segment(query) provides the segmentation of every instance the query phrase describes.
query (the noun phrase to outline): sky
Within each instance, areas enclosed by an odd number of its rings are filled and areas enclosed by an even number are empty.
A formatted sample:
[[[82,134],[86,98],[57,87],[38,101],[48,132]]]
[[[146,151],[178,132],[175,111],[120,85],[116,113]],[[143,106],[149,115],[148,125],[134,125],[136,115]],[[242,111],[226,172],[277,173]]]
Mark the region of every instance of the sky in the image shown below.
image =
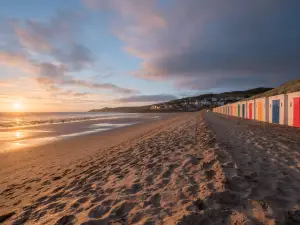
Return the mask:
[[[95,108],[150,104],[205,93],[217,93],[225,91],[242,90],[258,87],[275,87],[287,81],[300,77],[300,0],[254,0],[250,1],[232,0],[68,0],[41,1],[37,0],[0,0],[0,112],[9,111],[86,111]]]

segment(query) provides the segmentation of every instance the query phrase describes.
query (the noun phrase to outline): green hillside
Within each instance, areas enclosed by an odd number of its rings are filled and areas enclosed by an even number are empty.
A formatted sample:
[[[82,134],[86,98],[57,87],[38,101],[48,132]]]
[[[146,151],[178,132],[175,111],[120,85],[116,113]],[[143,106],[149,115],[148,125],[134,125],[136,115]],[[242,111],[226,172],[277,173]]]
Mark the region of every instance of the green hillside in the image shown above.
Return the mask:
[[[216,98],[217,99],[232,97],[237,97],[248,98],[255,95],[266,92],[267,91],[272,90],[272,88],[267,88],[259,87],[261,88],[257,88],[244,91],[240,91],[226,92],[218,94],[211,94],[213,93],[189,97],[173,100],[168,102],[164,102],[155,104],[156,105],[180,105],[186,103],[184,102],[200,101],[206,99]],[[129,107],[131,106],[125,107],[120,107],[110,108],[106,107],[101,109],[94,109],[89,111],[92,112],[109,112],[130,113],[137,113],[158,112],[170,112],[185,111],[185,109],[178,109],[180,108],[165,109],[155,110],[151,109],[151,105],[145,105],[147,106]],[[235,100],[226,100],[230,102],[233,102],[237,100]],[[198,109],[193,109],[196,110]]]
[[[289,93],[296,92],[300,91],[300,79],[295,80],[291,81],[290,81],[283,84],[278,87],[262,93],[256,95],[251,97],[250,99],[265,97],[275,96],[276,95],[285,94]]]
[[[217,98],[236,97],[242,97],[247,98],[272,90],[272,88],[258,87],[260,88],[251,89],[243,91],[239,91],[225,92],[217,94],[205,94],[196,96],[188,97],[170,101],[171,102],[181,102],[187,100],[202,100],[206,98]]]

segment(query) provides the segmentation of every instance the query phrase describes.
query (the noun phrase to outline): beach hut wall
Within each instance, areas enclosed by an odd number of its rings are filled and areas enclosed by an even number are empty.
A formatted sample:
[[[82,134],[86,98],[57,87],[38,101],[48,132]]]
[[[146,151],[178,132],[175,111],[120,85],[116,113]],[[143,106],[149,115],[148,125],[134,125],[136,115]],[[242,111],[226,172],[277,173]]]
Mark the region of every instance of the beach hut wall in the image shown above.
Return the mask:
[[[261,98],[255,99],[255,119],[259,121],[266,122],[270,121],[269,120],[269,107],[268,105],[269,101],[267,97],[265,97]]]
[[[250,100],[248,101],[247,102],[247,118],[251,120],[255,120],[255,110],[256,112],[255,108],[256,110],[255,104],[255,100]]]
[[[236,105],[234,102],[232,105],[231,103],[232,112],[232,116],[236,116]]]
[[[247,102],[245,101],[241,101],[240,103],[239,101],[240,109],[240,117],[243,118],[247,118]]]
[[[269,97],[269,121],[270,123],[279,124],[283,125],[288,123],[287,113],[288,107],[287,95],[283,94],[281,95],[280,95]]]
[[[291,93],[287,94],[287,102],[288,100],[287,107],[287,115],[288,119],[287,124],[290,126],[299,127],[300,129],[300,92],[293,92],[295,93]]]

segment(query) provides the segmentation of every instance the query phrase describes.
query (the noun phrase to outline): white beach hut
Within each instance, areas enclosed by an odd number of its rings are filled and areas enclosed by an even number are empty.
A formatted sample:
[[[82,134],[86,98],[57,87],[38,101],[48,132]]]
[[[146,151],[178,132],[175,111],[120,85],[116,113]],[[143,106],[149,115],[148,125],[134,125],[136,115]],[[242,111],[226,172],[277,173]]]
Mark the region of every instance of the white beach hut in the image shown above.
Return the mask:
[[[247,118],[247,101],[240,101],[242,102],[238,102],[238,113],[239,117],[243,118]]]
[[[293,92],[295,93],[291,93],[287,94],[287,102],[288,100],[287,109],[287,115],[288,119],[287,124],[290,126],[300,127],[300,92]]]
[[[269,98],[269,122],[272,123],[284,125],[287,124],[288,119],[287,116],[287,95],[283,94],[282,95],[278,95],[270,97]]]
[[[248,100],[247,103],[247,118],[253,120],[255,120],[255,114],[256,110],[255,101],[254,99],[252,100]]]
[[[232,108],[232,116],[237,116],[237,103],[233,103],[231,104]]]
[[[261,98],[255,99],[255,119],[259,121],[266,122],[270,121],[269,120],[269,99],[266,97]]]

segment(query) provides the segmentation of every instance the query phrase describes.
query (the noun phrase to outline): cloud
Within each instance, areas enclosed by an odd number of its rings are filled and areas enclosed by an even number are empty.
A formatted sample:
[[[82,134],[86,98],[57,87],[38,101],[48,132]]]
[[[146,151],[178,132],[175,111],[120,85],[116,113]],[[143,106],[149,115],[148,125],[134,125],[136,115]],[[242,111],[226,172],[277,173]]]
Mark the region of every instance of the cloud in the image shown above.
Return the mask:
[[[141,41],[150,39],[148,38],[167,29],[168,24],[164,17],[163,12],[158,6],[156,0],[129,0],[131,1],[123,0],[82,0],[88,7],[93,10],[105,11],[112,11],[113,13],[117,13],[119,17],[113,19],[112,24],[112,29],[115,35],[117,35],[120,39],[128,44],[124,49],[133,53],[144,55],[144,50],[146,47],[149,51],[151,49],[152,41],[149,43]],[[147,55],[152,53],[147,50]]]
[[[94,57],[92,52],[85,46],[77,43],[73,43],[70,48],[69,52],[65,52],[58,50],[57,48],[53,54],[59,61],[68,65],[74,70],[77,71],[87,68],[93,64],[96,60]]]
[[[64,65],[57,65],[49,63],[43,63],[39,65],[40,71],[40,73],[38,77],[37,76],[37,81],[43,84],[48,85],[71,85],[80,87],[84,87],[92,89],[110,90],[113,91],[124,94],[132,94],[137,93],[137,91],[132,89],[122,88],[116,85],[109,83],[89,82],[91,81],[81,80],[77,79],[67,74],[66,75],[67,69],[68,68]]]
[[[16,67],[27,73],[36,73],[38,72],[38,68],[24,56],[19,54],[14,54],[6,52],[0,52],[0,65],[12,67]]]
[[[123,88],[113,84],[109,83],[104,83],[94,82],[83,80],[77,79],[72,76],[68,73],[68,68],[65,64],[43,63],[39,63],[28,60],[25,56],[10,54],[5,52],[0,54],[0,63],[7,66],[16,67],[29,73],[34,74],[37,82],[45,86],[49,92],[58,92],[58,94],[60,90],[59,86],[73,85],[73,86],[90,88],[91,89],[106,90],[112,91],[123,94],[135,94],[139,92],[133,89]]]
[[[45,40],[43,36],[39,35],[34,35],[27,30],[17,26],[14,29],[17,36],[22,46],[28,49],[31,49],[37,51],[44,51],[49,52],[53,50],[53,46],[51,46],[51,44]]]
[[[52,57],[62,63],[67,65],[70,70],[75,71],[79,71],[92,66],[96,60],[91,50],[84,45],[77,42],[76,38],[76,34],[79,30],[80,32],[82,15],[74,12],[58,11],[52,19],[46,22],[42,21],[31,20],[29,19],[24,21],[20,20],[10,20],[10,23],[21,46],[26,50],[28,54],[45,54]]]
[[[126,103],[134,103],[151,102],[161,102],[173,100],[177,98],[176,96],[172,95],[160,94],[162,95],[137,95],[124,98],[121,98],[116,100],[117,102]]]
[[[0,80],[0,87],[10,87],[11,86],[11,82],[4,81]]]
[[[118,37],[126,43],[125,50],[143,60],[141,68],[133,73],[136,76],[148,79],[159,80],[171,80],[177,88],[188,89],[199,89],[217,87],[233,87],[270,85],[270,81],[274,81],[274,85],[299,77],[300,63],[300,29],[299,25],[300,17],[298,10],[300,6],[300,2],[295,0],[288,2],[283,0],[249,1],[198,0],[174,1],[167,7],[162,7],[161,1],[133,1],[85,0],[86,4],[99,9],[109,8],[117,13],[118,19],[113,20],[113,26]]]
[[[62,82],[65,84],[75,85],[90,88],[97,89],[101,89],[112,90],[119,93],[126,94],[135,94],[140,92],[134,89],[122,88],[116,85],[109,83],[105,83],[89,82],[84,80],[80,80],[72,78],[73,79],[66,79]]]
[[[82,96],[86,97],[90,95],[90,93],[86,92],[77,92],[70,90],[65,90],[61,88],[53,86],[51,86],[52,90],[52,93],[58,96],[75,97],[84,97]]]
[[[95,57],[91,50],[84,45],[77,42],[76,38],[81,29],[82,15],[76,12],[58,11],[56,15],[48,21],[44,21],[29,19],[26,20],[12,19],[2,22],[5,26],[5,30],[6,37],[10,35],[15,42],[14,44],[10,44],[10,46],[18,46],[18,48],[5,48],[3,52],[0,52],[0,64],[7,66],[16,67],[29,74],[33,74],[35,80],[50,92],[55,92],[62,95],[69,93],[61,87],[66,86],[82,87],[97,90],[106,90],[123,94],[135,94],[139,92],[133,89],[125,88],[109,83],[96,82],[89,79],[79,79],[72,76],[72,72],[80,72],[86,69],[91,69],[96,61]],[[7,37],[4,41],[8,41]]]
[[[127,1],[121,0],[123,1],[115,0],[84,0],[84,2],[90,9],[107,10],[115,10],[127,21],[122,22],[132,22],[147,26],[147,28],[162,27],[166,27],[166,22],[162,16],[156,3],[156,0],[133,0]]]

